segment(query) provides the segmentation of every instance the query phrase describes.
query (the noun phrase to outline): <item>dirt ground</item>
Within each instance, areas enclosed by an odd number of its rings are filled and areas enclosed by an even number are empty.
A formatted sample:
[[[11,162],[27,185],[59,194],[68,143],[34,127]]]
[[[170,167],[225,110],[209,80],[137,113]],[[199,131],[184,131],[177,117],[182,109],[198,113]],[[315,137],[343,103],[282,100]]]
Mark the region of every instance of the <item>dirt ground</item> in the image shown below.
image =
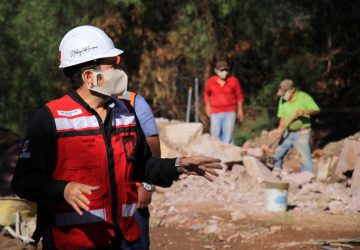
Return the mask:
[[[195,231],[190,228],[180,228],[175,225],[151,227],[151,249],[176,250],[223,249],[234,249],[259,250],[266,249],[307,250],[324,249],[320,245],[312,244],[310,240],[334,240],[342,238],[353,239],[355,238],[360,239],[360,214],[356,215],[332,215],[325,213],[308,216],[297,216],[292,213],[272,214],[258,218],[247,218],[234,223],[236,229],[234,234],[227,238],[211,234],[202,234]],[[0,237],[0,249],[7,249],[11,250],[24,249],[35,249],[29,246],[24,247],[20,241],[11,238],[7,235]],[[352,244],[352,248],[337,248],[335,247],[327,249],[360,249],[360,244]],[[201,216],[209,216],[209,211],[213,215],[215,214],[209,209],[202,212]],[[216,215],[227,220],[226,215],[218,211]]]
[[[286,249],[293,250],[298,249],[309,250],[322,249],[320,245],[315,244],[311,244],[310,240],[334,240],[342,238],[355,238],[360,239],[360,216],[336,216],[327,214],[317,215],[309,217],[298,217],[287,214],[278,214],[262,218],[250,218],[237,222],[236,226],[239,232],[234,234],[232,238],[224,239],[215,235],[201,234],[194,232],[190,229],[172,227],[160,227],[152,228],[151,233],[151,249],[177,250],[218,249],[244,249],[248,250],[277,249]],[[353,249],[360,249],[360,244],[356,245],[352,244]],[[351,249],[349,248],[332,248],[335,249]]]

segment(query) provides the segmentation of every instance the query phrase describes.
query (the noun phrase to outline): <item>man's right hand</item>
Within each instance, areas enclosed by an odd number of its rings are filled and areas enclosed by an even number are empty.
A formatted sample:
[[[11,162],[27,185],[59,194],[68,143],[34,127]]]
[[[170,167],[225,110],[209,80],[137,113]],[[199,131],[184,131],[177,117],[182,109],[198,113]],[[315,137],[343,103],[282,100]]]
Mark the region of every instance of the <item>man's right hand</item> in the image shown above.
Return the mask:
[[[180,160],[180,166],[181,172],[187,175],[195,175],[204,177],[206,179],[211,182],[213,181],[212,175],[217,177],[219,174],[214,170],[218,169],[222,169],[222,166],[220,165],[221,161],[220,159],[210,157],[202,156],[192,156],[190,157],[182,157]]]
[[[284,131],[284,129],[278,128],[276,129],[275,129],[271,131],[270,132],[270,136],[274,138],[280,138],[282,135]]]
[[[209,118],[211,115],[211,108],[209,103],[205,103],[205,111]]]
[[[91,195],[92,191],[98,190],[100,186],[91,186],[75,182],[70,182],[65,186],[64,193],[64,198],[74,209],[80,216],[84,213],[80,210],[82,209],[88,212],[90,201],[84,195],[84,193],[90,195]]]

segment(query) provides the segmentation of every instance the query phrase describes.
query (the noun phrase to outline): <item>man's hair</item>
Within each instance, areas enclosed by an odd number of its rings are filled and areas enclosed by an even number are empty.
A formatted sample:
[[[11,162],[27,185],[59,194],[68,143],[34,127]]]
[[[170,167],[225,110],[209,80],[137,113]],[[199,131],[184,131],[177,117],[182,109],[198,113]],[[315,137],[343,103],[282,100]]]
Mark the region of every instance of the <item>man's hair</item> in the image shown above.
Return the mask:
[[[85,70],[92,69],[96,69],[96,66],[99,64],[95,61],[89,61],[91,62],[87,62],[69,67],[64,68],[63,71],[65,75],[66,76],[70,79],[72,86],[73,89],[75,90],[81,87],[84,83],[83,79],[82,78],[82,74]]]

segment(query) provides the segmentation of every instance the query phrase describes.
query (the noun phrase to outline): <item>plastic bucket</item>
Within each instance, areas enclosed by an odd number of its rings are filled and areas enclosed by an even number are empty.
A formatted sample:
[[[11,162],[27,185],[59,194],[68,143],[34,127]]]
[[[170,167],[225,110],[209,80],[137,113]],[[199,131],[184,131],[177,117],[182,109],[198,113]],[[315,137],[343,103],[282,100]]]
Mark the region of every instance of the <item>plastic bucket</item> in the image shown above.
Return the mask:
[[[284,182],[265,182],[265,203],[266,211],[275,212],[283,212],[287,211],[287,202],[288,190],[289,184]]]

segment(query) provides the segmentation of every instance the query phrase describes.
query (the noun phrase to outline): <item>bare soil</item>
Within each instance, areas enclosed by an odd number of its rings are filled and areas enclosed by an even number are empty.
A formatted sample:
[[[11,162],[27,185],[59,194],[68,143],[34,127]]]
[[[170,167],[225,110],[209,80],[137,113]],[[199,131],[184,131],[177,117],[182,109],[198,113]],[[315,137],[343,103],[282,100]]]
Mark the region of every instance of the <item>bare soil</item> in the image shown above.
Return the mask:
[[[295,250],[299,249],[308,250],[323,249],[320,244],[316,244],[316,241],[325,240],[352,239],[360,239],[360,213],[349,215],[332,215],[327,211],[311,214],[297,214],[290,211],[286,213],[271,213],[257,217],[250,217],[234,222],[235,231],[232,235],[224,237],[220,235],[198,233],[193,231],[191,227],[180,227],[174,224],[164,227],[158,226],[151,228],[151,249],[177,250],[220,249],[244,249],[248,250],[277,249]],[[191,205],[191,211],[196,212],[198,217],[204,220],[210,216],[218,216],[228,221],[231,219],[228,213],[219,206],[198,205]],[[352,249],[360,249],[360,243],[351,243]],[[333,249],[351,249],[349,248],[337,248],[333,246]]]
[[[295,215],[291,213],[275,214],[271,214],[257,218],[248,218],[234,222],[236,232],[232,235],[228,237],[223,237],[213,234],[205,234],[194,231],[190,228],[180,227],[172,225],[166,227],[162,226],[151,227],[151,249],[176,250],[220,249],[230,249],[263,250],[261,249],[312,250],[323,249],[320,245],[313,242],[319,240],[336,240],[341,238],[352,239],[356,238],[360,240],[360,214],[352,215],[331,215],[324,212],[320,214],[308,215]],[[16,250],[19,249],[35,249],[31,246],[24,246],[21,241],[12,238],[8,235],[0,236],[0,249]],[[208,217],[210,213],[225,219],[229,219],[223,211],[208,209],[203,211],[201,215],[204,218]],[[353,249],[360,249],[360,245],[352,244]],[[198,212],[200,207],[196,206],[193,210]],[[341,248],[334,247],[333,249],[351,249],[345,247]],[[41,249],[40,245],[37,249]]]

